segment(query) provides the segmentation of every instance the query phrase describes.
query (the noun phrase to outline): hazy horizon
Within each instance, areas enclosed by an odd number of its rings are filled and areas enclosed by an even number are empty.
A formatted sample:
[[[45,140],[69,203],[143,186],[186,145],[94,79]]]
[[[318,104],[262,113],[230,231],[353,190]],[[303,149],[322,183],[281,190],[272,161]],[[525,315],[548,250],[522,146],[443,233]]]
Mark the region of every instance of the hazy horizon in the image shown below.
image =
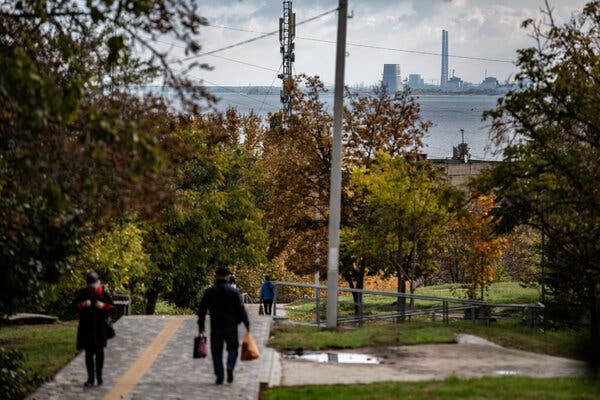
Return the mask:
[[[449,31],[449,70],[466,81],[477,83],[483,80],[485,74],[496,77],[501,83],[511,77],[517,70],[512,63],[454,58],[452,55],[514,61],[517,49],[532,46],[533,42],[521,25],[526,18],[542,19],[543,0],[506,0],[501,2],[489,0],[387,0],[355,1],[349,0],[349,9],[353,17],[348,22],[348,43],[436,53],[441,52],[441,33],[443,28]],[[259,35],[255,33],[226,29],[221,26],[262,32],[278,30],[278,19],[282,11],[282,2],[270,0],[224,0],[220,1],[198,0],[200,12],[212,26],[202,28],[197,38],[204,53]],[[267,86],[280,84],[275,72],[281,64],[278,34],[215,54],[231,60],[210,56],[202,56],[193,61],[211,64],[214,70],[193,73],[193,79],[202,79],[207,86]],[[440,56],[435,56],[353,46],[349,45],[346,67],[346,83],[350,85],[373,85],[381,79],[384,62],[400,64],[403,78],[411,74],[421,74],[427,83],[438,83],[440,73]],[[295,73],[318,75],[328,84],[334,81],[335,44],[315,41],[310,39],[336,41],[336,12],[297,27]],[[337,7],[338,0],[299,0],[293,2],[293,9],[299,22]],[[551,2],[558,20],[564,21],[585,4],[586,0],[556,0]],[[185,58],[181,48],[171,48],[171,59]],[[155,45],[164,50],[169,49],[167,37]],[[236,61],[254,64],[250,66]]]

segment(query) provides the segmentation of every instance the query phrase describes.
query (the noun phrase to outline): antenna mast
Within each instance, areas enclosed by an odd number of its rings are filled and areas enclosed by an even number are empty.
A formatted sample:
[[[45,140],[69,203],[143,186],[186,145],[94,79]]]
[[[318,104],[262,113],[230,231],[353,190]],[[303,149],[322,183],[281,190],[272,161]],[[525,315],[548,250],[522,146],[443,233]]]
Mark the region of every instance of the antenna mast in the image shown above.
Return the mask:
[[[295,60],[294,47],[293,41],[295,36],[295,13],[292,12],[292,1],[283,1],[283,16],[279,20],[279,29],[280,51],[282,55],[282,73],[277,76],[282,80],[282,89],[280,93],[280,97],[282,105],[282,110],[288,118],[291,116],[291,100],[289,92],[289,83],[292,78],[292,74],[293,64]]]

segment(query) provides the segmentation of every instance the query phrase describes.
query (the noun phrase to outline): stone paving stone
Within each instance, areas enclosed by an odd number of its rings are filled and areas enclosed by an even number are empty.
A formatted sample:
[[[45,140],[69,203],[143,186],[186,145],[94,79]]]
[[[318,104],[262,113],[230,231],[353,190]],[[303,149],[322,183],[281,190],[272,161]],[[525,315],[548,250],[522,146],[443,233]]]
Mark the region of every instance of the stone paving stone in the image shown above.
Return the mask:
[[[152,399],[236,399],[253,400],[258,398],[259,388],[259,375],[261,363],[266,361],[262,358],[250,361],[238,361],[234,373],[235,378],[233,384],[216,385],[212,364],[212,359],[210,354],[204,359],[192,359],[193,341],[198,331],[197,324],[195,316],[185,322],[132,392],[131,400]],[[270,331],[270,317],[258,316],[258,307],[253,305],[247,305],[251,330],[262,354]],[[245,326],[239,325],[239,331],[240,343],[245,333]],[[226,359],[226,350],[223,354],[224,364]],[[206,325],[208,329],[210,325],[207,317]],[[210,335],[209,328],[206,334]]]
[[[238,360],[233,384],[215,385],[211,356],[204,359],[192,359],[193,339],[197,334],[196,316],[177,317],[163,316],[131,316],[121,318],[115,325],[117,336],[109,342],[105,352],[104,383],[103,387],[83,388],[86,377],[83,353],[79,355],[56,375],[52,381],[45,384],[29,397],[30,400],[49,400],[102,399],[114,384],[127,370],[140,354],[163,328],[168,318],[185,318],[185,321],[127,398],[131,399],[219,399],[224,398],[253,400],[258,398],[259,388],[259,370],[263,359],[242,362]],[[270,332],[271,317],[258,316],[258,305],[247,305],[252,332],[262,353]],[[245,333],[245,328],[240,324],[240,343]]]
[[[158,316],[124,316],[115,325],[116,337],[110,340],[105,350],[105,360],[103,372],[104,385],[100,387],[84,388],[83,384],[87,378],[84,357],[83,351],[56,375],[53,380],[44,385],[27,398],[33,400],[50,400],[101,399],[118,379],[129,367],[159,332],[163,329],[168,317]]]

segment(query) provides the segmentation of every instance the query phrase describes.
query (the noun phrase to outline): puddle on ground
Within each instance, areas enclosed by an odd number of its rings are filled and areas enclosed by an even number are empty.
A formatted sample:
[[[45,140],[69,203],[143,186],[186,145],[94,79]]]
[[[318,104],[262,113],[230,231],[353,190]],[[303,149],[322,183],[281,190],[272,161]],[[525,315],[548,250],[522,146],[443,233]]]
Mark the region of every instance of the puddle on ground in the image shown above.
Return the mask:
[[[512,370],[497,370],[493,372],[497,375],[519,375],[521,374],[520,371]]]
[[[377,357],[368,354],[333,352],[320,352],[316,353],[292,354],[284,354],[283,357],[287,359],[305,360],[314,362],[323,363],[359,364],[380,364],[381,362]]]

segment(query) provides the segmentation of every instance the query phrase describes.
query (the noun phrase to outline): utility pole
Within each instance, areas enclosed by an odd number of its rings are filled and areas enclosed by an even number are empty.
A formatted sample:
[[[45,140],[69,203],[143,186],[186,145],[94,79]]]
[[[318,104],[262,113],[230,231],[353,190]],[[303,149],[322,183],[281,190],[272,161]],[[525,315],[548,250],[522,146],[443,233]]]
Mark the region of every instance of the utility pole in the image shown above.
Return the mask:
[[[283,1],[283,15],[279,20],[279,30],[280,50],[282,57],[282,72],[278,76],[282,81],[282,89],[280,93],[280,98],[282,105],[282,110],[285,116],[288,120],[291,115],[291,100],[289,92],[289,83],[292,78],[293,64],[295,60],[294,45],[293,41],[295,37],[295,13],[292,12],[292,1]]]
[[[337,327],[338,281],[339,248],[340,236],[341,202],[341,187],[342,129],[344,77],[346,50],[346,32],[348,0],[339,0],[337,38],[335,83],[334,96],[334,113],[332,145],[331,179],[330,184],[330,203],[328,251],[327,298],[327,327],[332,328]]]

